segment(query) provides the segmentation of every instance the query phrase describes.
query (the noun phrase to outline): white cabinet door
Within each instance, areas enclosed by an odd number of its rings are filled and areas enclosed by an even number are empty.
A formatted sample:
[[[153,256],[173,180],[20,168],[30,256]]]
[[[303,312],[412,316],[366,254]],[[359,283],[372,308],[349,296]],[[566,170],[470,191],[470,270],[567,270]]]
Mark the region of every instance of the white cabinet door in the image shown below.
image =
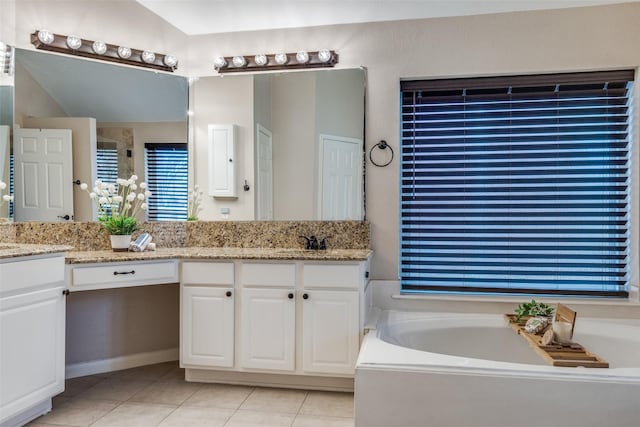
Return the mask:
[[[240,364],[244,368],[293,371],[295,367],[295,295],[293,290],[281,289],[264,289],[244,288],[241,295],[240,337],[241,341],[240,354]]]
[[[63,285],[45,290],[36,291],[0,299],[0,425],[6,420],[63,391],[64,387],[64,366],[65,300],[62,291]]]
[[[302,351],[303,355],[303,371],[311,373],[346,374],[354,374],[355,365],[359,349],[359,300],[357,291],[341,291],[305,290],[302,295],[303,325],[302,333],[303,339]]]
[[[232,288],[184,286],[182,290],[182,341],[181,362],[185,365],[191,365],[221,367],[233,367],[234,353],[234,301]]]
[[[237,197],[236,188],[236,161],[235,157],[236,131],[236,125],[220,125],[208,124],[209,152],[209,170],[208,195],[215,197]]]

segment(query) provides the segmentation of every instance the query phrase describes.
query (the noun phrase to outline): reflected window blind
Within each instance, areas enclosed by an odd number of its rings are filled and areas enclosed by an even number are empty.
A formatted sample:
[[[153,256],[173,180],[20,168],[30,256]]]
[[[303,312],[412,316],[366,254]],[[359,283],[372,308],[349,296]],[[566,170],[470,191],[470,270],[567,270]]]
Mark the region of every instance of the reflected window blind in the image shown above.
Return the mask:
[[[187,143],[145,143],[145,159],[146,181],[148,188],[154,195],[148,200],[147,215],[147,220],[187,220],[188,160]]]
[[[634,71],[615,71],[547,75],[401,82],[402,124],[400,277],[403,292],[439,292],[553,294],[595,296],[626,296],[628,272],[631,85]]]
[[[116,148],[103,148],[97,147],[97,178],[103,182],[108,183],[116,183],[118,176],[118,154]]]

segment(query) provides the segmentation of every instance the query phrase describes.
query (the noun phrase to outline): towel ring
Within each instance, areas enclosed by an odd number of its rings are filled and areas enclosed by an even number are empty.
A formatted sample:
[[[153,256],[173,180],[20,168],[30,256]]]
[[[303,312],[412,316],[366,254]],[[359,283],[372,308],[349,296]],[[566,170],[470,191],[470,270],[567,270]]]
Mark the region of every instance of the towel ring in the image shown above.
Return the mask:
[[[394,156],[394,152],[393,148],[389,145],[387,143],[385,140],[381,140],[380,142],[371,147],[370,151],[369,152],[369,158],[372,164],[378,167],[385,167],[389,165],[393,160]],[[380,150],[384,150],[388,148],[391,152],[391,158],[385,163],[377,163],[373,160],[372,155],[373,149],[375,148],[379,148]]]

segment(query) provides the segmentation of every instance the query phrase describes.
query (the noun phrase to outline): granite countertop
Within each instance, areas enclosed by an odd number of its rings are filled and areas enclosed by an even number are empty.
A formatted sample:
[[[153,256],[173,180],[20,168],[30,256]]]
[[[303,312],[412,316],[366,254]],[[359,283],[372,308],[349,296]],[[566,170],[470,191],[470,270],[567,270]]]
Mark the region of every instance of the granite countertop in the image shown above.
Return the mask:
[[[370,249],[346,249],[312,250],[280,248],[223,248],[201,247],[182,247],[180,248],[160,248],[155,251],[135,252],[114,252],[110,250],[96,251],[71,251],[66,253],[66,263],[73,264],[108,262],[116,262],[146,260],[175,259],[239,259],[262,260],[298,260],[343,261],[364,261],[373,253]]]
[[[74,248],[72,246],[62,245],[27,244],[13,243],[0,243],[0,259],[12,258],[16,257],[47,254],[65,252]]]

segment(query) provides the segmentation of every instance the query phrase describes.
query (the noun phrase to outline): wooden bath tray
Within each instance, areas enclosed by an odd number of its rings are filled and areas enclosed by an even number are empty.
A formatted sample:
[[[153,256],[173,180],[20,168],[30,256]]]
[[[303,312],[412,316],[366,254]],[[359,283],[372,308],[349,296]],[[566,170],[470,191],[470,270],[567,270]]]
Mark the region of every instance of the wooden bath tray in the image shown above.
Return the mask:
[[[525,319],[518,322],[515,320],[517,316],[514,314],[505,314],[505,318],[513,330],[527,341],[536,353],[537,353],[552,366],[567,367],[607,368],[608,368],[610,363],[590,352],[578,343],[542,345],[542,335],[528,333],[524,329]]]

